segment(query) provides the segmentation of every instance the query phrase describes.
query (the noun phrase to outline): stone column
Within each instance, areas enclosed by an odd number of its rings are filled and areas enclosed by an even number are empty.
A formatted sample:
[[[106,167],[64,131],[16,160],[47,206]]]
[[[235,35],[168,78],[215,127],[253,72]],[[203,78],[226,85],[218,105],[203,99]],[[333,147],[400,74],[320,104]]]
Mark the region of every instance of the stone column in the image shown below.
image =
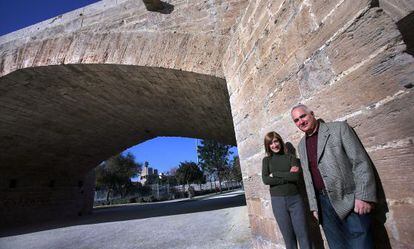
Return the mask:
[[[394,21],[381,8],[375,7],[372,1],[279,1],[263,0],[250,2],[230,43],[223,62],[229,93],[246,194],[249,215],[255,248],[283,248],[283,240],[273,217],[268,189],[261,181],[261,161],[264,156],[263,137],[268,131],[275,130],[283,136],[286,142],[291,142],[296,146],[302,135],[292,122],[290,116],[290,108],[300,102],[314,109],[318,118],[322,118],[326,121],[345,120],[356,130],[373,161],[382,183],[390,210],[385,224],[393,248],[407,248],[413,244],[414,225],[413,184],[414,171],[411,164],[414,158],[413,133],[414,96],[411,88],[414,77],[414,58],[405,52],[406,47]],[[386,244],[379,239],[382,235],[375,240],[386,249]]]

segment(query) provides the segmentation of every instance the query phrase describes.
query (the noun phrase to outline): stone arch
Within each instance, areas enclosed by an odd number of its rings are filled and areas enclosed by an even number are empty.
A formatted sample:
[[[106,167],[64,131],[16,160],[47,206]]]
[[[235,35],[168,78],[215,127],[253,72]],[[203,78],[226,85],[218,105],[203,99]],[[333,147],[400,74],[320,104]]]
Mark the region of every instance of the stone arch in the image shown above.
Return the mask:
[[[52,199],[45,196],[55,192],[47,186],[52,180],[57,187],[67,186],[66,191],[74,188],[71,199],[63,197],[66,201],[73,202],[72,212],[79,212],[78,204],[90,200],[72,198],[79,182],[87,182],[87,174],[103,160],[134,145],[158,136],[174,136],[206,138],[236,145],[228,94],[225,80],[212,76],[170,69],[137,66],[89,64],[50,66],[21,69],[0,78],[1,98],[1,121],[0,136],[2,140],[0,156],[2,174],[6,180],[2,188],[8,190],[7,181],[14,181],[15,194],[27,188],[38,195],[37,199],[47,203]],[[4,214],[13,219],[17,203],[7,203]],[[39,207],[28,205],[32,212],[42,213],[45,206],[40,203]],[[33,199],[20,192],[21,198]]]
[[[51,148],[58,150],[59,144],[64,144],[62,151],[56,153],[62,156],[64,150],[73,151],[76,147],[87,156],[89,150],[94,151],[93,147],[105,144],[106,136],[116,139],[115,134],[121,133],[117,146],[107,150],[112,152],[108,154],[101,147],[98,151],[103,158],[140,142],[159,136],[175,136],[210,138],[230,144],[235,144],[234,133],[225,80],[212,76],[170,69],[121,65],[86,64],[82,65],[62,65],[22,69],[0,78],[2,93],[1,99],[4,107],[2,111],[3,121],[3,136],[12,142],[17,138],[25,139],[21,146],[27,146],[26,151],[30,151],[31,141],[37,141],[34,150],[47,150]],[[3,156],[6,157],[18,153],[19,149],[7,144],[2,144]],[[85,147],[79,148],[85,140],[93,142]],[[125,136],[131,137],[125,141]],[[90,160],[96,163],[100,160]]]
[[[0,37],[0,77],[19,69],[32,67],[67,64],[108,64],[135,65],[175,69],[216,76],[223,78],[223,74],[221,66],[222,60],[237,19],[248,1],[219,1],[213,4],[203,1],[191,2],[179,2],[175,4],[175,10],[169,16],[147,11],[142,1],[123,0],[114,2],[105,0],[94,4],[42,22],[4,36]]]
[[[197,73],[226,79],[241,162],[254,247],[259,248],[272,248],[284,245],[272,213],[268,189],[261,182],[260,164],[263,154],[261,142],[264,134],[270,130],[277,129],[286,139],[296,144],[302,135],[292,124],[289,115],[290,107],[298,102],[302,102],[318,110],[318,115],[327,121],[336,120],[347,120],[355,128],[376,166],[382,180],[390,211],[385,224],[393,248],[405,248],[413,243],[412,235],[414,220],[410,215],[414,207],[412,203],[413,186],[412,182],[413,140],[413,99],[412,85],[414,58],[407,52],[407,39],[401,40],[401,34],[413,8],[409,1],[363,1],[269,1],[177,1],[173,12],[169,15],[147,12],[140,1],[124,0],[112,1],[106,0],[99,4],[75,11],[40,24],[0,38],[0,76],[4,77],[21,68],[66,64],[110,64],[125,65],[132,64],[154,68],[160,67]],[[382,241],[387,237],[377,233],[377,243],[386,248],[389,241]],[[19,187],[19,182],[12,178],[9,184],[3,182],[3,186]]]
[[[2,204],[3,224],[28,222],[32,219],[75,214],[86,206],[90,208],[91,204],[84,204],[91,198],[80,195],[79,186],[92,189],[91,176],[87,172],[105,158],[135,144],[157,136],[183,136],[215,139],[227,143],[235,144],[234,132],[227,89],[222,70],[222,58],[238,17],[248,1],[219,1],[212,3],[204,1],[180,1],[174,4],[174,11],[167,15],[147,11],[142,1],[130,0],[111,1],[105,0],[4,36],[0,37],[0,82],[3,120],[1,126],[2,148],[1,161],[9,163],[1,165],[4,176],[0,189],[7,195]],[[23,189],[31,189],[30,197]],[[106,139],[111,139],[111,146]]]

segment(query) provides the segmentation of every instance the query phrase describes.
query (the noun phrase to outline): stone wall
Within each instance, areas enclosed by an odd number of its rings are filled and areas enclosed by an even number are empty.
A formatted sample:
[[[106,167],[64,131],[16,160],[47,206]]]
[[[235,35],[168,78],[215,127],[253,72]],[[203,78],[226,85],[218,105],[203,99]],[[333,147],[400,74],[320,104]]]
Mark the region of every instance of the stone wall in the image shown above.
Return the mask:
[[[379,0],[377,4],[380,7],[396,22],[400,21],[402,19],[407,16],[414,11],[414,2],[410,0]]]
[[[173,1],[174,10],[168,14],[147,11],[141,0],[118,1],[106,0],[0,37],[0,150],[0,193],[3,200],[0,204],[0,228],[47,219],[77,215],[87,212],[92,206],[92,187],[83,190],[94,181],[87,174],[102,161],[134,145],[158,136],[177,136],[215,139],[224,143],[236,144],[228,94],[223,74],[221,61],[237,19],[248,1]]]
[[[355,129],[373,160],[382,182],[390,211],[387,215],[386,226],[393,248],[408,248],[414,243],[412,238],[414,219],[410,214],[414,211],[413,198],[413,179],[412,161],[414,157],[412,114],[413,98],[412,85],[414,77],[414,61],[412,56],[404,52],[406,48],[394,20],[380,8],[370,1],[275,1],[259,0],[250,2],[230,43],[223,63],[228,86],[233,117],[246,192],[247,201],[255,248],[280,248],[283,243],[272,213],[268,188],[261,182],[261,161],[264,156],[263,137],[269,131],[276,130],[288,141],[296,145],[302,135],[290,119],[290,108],[297,103],[303,103],[311,107],[318,117],[326,121],[347,120]]]
[[[0,37],[0,148],[1,172],[0,189],[3,199],[0,219],[10,225],[49,216],[77,215],[90,211],[88,189],[92,189],[90,170],[100,162],[130,146],[157,136],[185,136],[215,139],[233,144],[235,134],[240,155],[250,221],[255,248],[284,248],[283,241],[272,213],[268,190],[261,180],[262,140],[267,131],[276,130],[288,141],[296,145],[302,135],[290,120],[290,107],[299,102],[309,105],[325,121],[346,120],[355,128],[375,165],[384,190],[389,210],[385,226],[393,248],[409,248],[414,242],[412,237],[414,233],[412,164],[414,152],[413,133],[413,87],[414,72],[412,36],[412,1],[344,1],[289,0],[215,1],[163,1],[174,6],[170,13],[148,12],[141,0],[106,0],[4,36]],[[385,249],[384,235],[376,239]]]
[[[68,175],[68,171],[55,171],[50,168],[44,171],[31,172],[22,168],[20,174],[12,174],[6,169],[2,168],[2,176],[0,188],[2,195],[0,202],[0,211],[1,215],[0,226],[0,234],[4,235],[9,233],[8,229],[41,221],[41,222],[88,214],[92,213],[95,183],[94,169],[83,175]]]

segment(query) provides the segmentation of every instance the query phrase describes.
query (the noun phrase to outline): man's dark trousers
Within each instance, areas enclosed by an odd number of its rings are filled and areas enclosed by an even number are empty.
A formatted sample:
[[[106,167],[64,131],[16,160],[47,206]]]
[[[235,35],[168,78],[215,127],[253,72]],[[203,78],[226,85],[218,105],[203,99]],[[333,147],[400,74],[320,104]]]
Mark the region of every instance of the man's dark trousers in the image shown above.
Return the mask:
[[[369,249],[373,248],[373,244],[371,230],[371,218],[369,214],[362,215],[352,212],[343,220],[338,217],[329,200],[328,196],[325,194],[317,194],[321,212],[320,219],[330,249]]]

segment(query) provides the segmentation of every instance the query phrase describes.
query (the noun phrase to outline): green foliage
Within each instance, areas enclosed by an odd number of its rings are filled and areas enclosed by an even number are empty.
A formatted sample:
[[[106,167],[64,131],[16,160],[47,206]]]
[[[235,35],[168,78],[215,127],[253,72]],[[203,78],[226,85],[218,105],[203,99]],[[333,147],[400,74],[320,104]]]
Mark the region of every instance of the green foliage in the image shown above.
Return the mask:
[[[146,185],[150,185],[159,183],[159,179],[160,180],[158,175],[156,174],[150,174],[152,175],[147,175],[146,177],[147,181],[145,183]]]
[[[231,146],[222,144],[213,140],[201,140],[201,145],[197,147],[198,156],[200,165],[204,172],[205,172],[211,177],[217,177],[219,181],[219,188],[221,192],[221,179],[226,178],[228,174],[229,170],[229,157],[232,153],[230,150]]]
[[[240,182],[242,181],[242,175],[241,170],[240,161],[238,156],[234,156],[233,158],[231,170],[231,179]]]
[[[123,197],[135,187],[131,181],[131,177],[135,177],[141,171],[142,165],[138,163],[136,163],[133,155],[129,153],[125,155],[121,154],[114,156],[110,158],[106,161],[102,163],[95,169],[96,173],[96,185],[97,189],[107,188],[108,192],[107,200],[109,197],[109,193],[119,194]]]
[[[167,174],[168,175],[162,175],[161,179],[160,180],[160,184],[165,185],[165,184],[174,185],[172,186],[178,185],[177,179],[176,179],[175,175],[171,175]]]
[[[178,182],[178,183],[182,184],[199,183],[203,181],[203,173],[195,162],[191,162],[185,161],[186,162],[181,162],[178,168],[175,173],[175,176]]]

